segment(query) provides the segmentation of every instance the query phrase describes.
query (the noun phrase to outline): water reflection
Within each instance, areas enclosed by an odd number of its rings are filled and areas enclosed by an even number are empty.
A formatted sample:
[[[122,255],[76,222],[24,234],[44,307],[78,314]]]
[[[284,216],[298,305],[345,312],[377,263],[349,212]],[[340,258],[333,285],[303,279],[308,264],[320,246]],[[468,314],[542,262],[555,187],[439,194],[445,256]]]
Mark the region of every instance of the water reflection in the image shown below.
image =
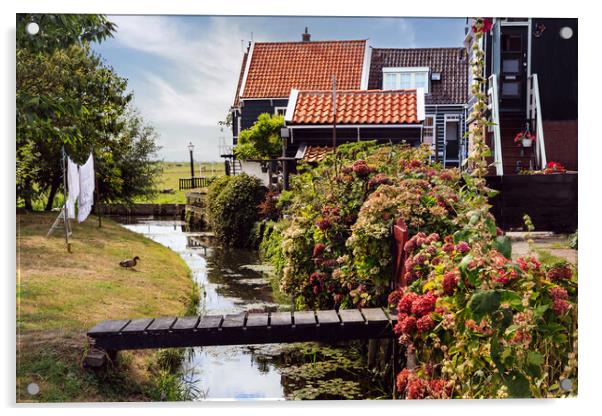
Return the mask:
[[[123,227],[142,234],[178,253],[188,265],[192,272],[193,277],[203,291],[200,308],[202,313],[218,314],[235,313],[247,310],[275,310],[278,306],[273,297],[271,286],[256,254],[248,250],[227,250],[211,245],[210,241],[201,233],[188,233],[183,230],[184,223],[178,221],[145,219],[134,221],[122,220]],[[186,363],[188,380],[201,392],[200,397],[209,400],[231,399],[238,400],[267,399],[282,399],[284,395],[280,374],[276,368],[265,360],[257,360],[254,346],[216,346],[191,349]],[[280,345],[271,345],[269,355],[278,355]],[[264,348],[259,348],[265,356]]]

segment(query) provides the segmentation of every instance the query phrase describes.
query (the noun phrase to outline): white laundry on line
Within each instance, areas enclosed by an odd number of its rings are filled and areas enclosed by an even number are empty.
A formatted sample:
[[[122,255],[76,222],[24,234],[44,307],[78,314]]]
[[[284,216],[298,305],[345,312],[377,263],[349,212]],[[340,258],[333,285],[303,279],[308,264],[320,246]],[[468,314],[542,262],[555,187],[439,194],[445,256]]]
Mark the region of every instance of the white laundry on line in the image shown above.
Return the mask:
[[[92,154],[91,153],[86,162],[79,169],[79,186],[78,209],[77,220],[81,223],[87,218],[91,211],[94,200],[93,196],[95,188],[95,182],[94,163]]]
[[[78,165],[73,162],[70,158],[67,158],[67,174],[68,190],[68,194],[66,202],[66,207],[68,214],[68,218],[72,219],[76,218],[75,211],[75,203],[77,200],[80,193],[80,178]]]

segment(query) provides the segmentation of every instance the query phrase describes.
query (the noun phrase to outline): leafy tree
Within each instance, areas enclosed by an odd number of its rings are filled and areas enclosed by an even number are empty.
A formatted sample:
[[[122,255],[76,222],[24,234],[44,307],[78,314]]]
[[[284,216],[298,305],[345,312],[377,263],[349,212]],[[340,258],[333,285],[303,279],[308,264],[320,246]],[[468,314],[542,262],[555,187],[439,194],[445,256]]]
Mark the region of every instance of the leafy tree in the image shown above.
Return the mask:
[[[282,150],[282,140],[280,137],[280,130],[284,125],[284,117],[280,115],[264,113],[259,116],[257,121],[249,128],[241,131],[238,138],[238,143],[234,150],[235,156],[239,159],[267,159],[279,156]]]

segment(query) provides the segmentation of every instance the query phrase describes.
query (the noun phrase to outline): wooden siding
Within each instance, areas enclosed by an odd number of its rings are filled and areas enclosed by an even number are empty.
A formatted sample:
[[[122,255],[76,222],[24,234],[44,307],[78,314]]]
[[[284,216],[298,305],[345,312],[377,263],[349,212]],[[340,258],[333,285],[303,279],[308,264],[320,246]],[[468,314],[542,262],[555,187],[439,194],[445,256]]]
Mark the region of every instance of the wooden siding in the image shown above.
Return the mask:
[[[241,129],[243,130],[252,126],[257,120],[260,114],[265,113],[274,114],[275,107],[286,107],[288,103],[288,99],[277,99],[271,100],[243,100],[241,107],[242,118],[241,119]]]

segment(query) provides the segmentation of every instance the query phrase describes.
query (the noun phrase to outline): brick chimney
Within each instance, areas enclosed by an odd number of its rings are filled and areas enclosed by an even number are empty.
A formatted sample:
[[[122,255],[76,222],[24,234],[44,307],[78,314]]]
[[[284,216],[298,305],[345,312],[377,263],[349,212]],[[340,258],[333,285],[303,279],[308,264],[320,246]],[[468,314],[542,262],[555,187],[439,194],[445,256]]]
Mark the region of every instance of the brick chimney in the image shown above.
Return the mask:
[[[308,27],[305,27],[305,31],[302,35],[302,41],[305,42],[309,42],[310,40],[311,35],[308,32]]]

